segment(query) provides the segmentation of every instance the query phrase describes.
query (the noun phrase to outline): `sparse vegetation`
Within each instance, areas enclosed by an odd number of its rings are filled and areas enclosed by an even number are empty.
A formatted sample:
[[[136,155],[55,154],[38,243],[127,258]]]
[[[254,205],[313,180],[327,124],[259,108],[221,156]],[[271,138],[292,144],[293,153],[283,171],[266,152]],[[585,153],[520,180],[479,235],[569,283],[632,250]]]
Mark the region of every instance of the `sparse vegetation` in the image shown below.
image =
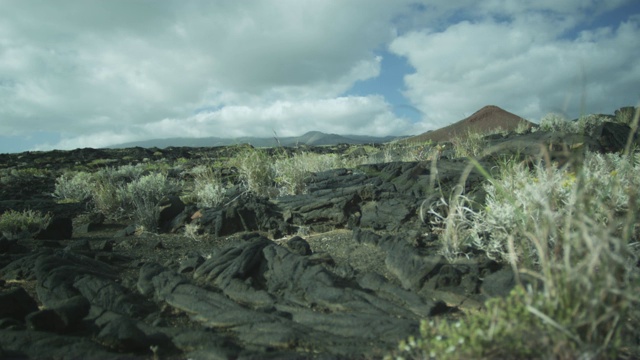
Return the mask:
[[[538,130],[542,131],[551,132],[556,132],[577,133],[578,131],[576,123],[567,119],[563,116],[559,114],[555,113],[551,113],[544,116],[540,121],[539,125]]]
[[[214,207],[222,203],[226,190],[224,185],[220,177],[212,167],[201,165],[195,167],[190,171],[194,178],[193,191],[193,196],[198,207],[203,208],[210,207]]]
[[[134,181],[140,178],[144,171],[140,166],[125,165],[118,168],[105,168],[93,173],[93,182],[89,184],[92,194],[92,200],[96,210],[110,219],[117,220],[130,216],[130,208],[128,208],[129,201],[126,191],[126,184]]]
[[[126,193],[122,196],[132,208],[133,215],[138,225],[142,226],[147,231],[156,232],[161,209],[160,204],[165,197],[176,194],[179,188],[179,184],[173,180],[169,179],[165,174],[155,173],[143,176],[126,185]]]
[[[629,158],[614,154],[588,153],[580,171],[576,172],[553,164],[545,166],[541,163],[535,165],[533,171],[518,161],[506,160],[499,168],[496,178],[490,178],[484,187],[487,195],[483,210],[473,211],[467,198],[461,194],[450,201],[448,214],[432,211],[435,226],[441,230],[446,255],[451,257],[468,247],[482,250],[491,258],[506,261],[536,259],[537,250],[532,243],[524,240],[529,237],[548,238],[548,246],[553,247],[559,236],[556,232],[568,221],[565,217],[575,215],[577,210],[585,212],[598,224],[607,225],[620,221],[620,216],[635,208],[636,189],[639,185],[640,168],[637,157]],[[509,250],[509,241],[513,240],[518,259],[513,259]],[[454,223],[456,231],[450,231]]]
[[[285,151],[270,156],[265,150],[248,147],[241,151],[228,162],[238,169],[239,176],[246,189],[260,196],[276,197],[275,196],[300,194],[306,192],[306,183],[311,173],[344,167],[353,167],[360,163],[356,160],[346,160],[336,154],[317,154],[304,152],[289,154]]]
[[[455,257],[480,249],[490,257],[512,266],[516,275],[525,274],[540,282],[540,287],[518,283],[509,297],[493,299],[486,304],[486,310],[454,322],[444,320],[421,323],[421,336],[401,342],[397,357],[444,359],[512,357],[523,358],[614,358],[630,350],[625,346],[640,334],[634,325],[639,319],[637,291],[640,285],[640,279],[636,265],[638,241],[638,176],[640,172],[638,155],[588,154],[583,164],[560,168],[556,165],[537,163],[532,170],[514,159],[506,160],[499,166],[494,178],[485,170],[487,195],[484,210],[472,211],[471,201],[460,191],[431,210],[433,222],[442,242],[441,252],[455,263]]]
[[[234,157],[229,160],[229,164],[237,168],[239,177],[244,187],[248,190],[260,196],[269,196],[273,188],[274,173],[271,164],[271,159],[266,151],[261,149],[257,149],[250,146],[246,146],[239,151]]]
[[[313,172],[314,173],[344,167],[354,167],[353,163],[343,160],[338,154],[317,154],[302,152],[289,156],[280,156],[273,162],[273,169],[274,179],[279,191],[279,195],[293,195],[305,193],[307,182]]]
[[[524,122],[520,122],[516,128],[515,131],[516,134],[521,135],[525,134],[531,131],[532,129],[531,125],[523,121]]]
[[[627,125],[632,126],[634,119],[638,117],[640,112],[640,107],[623,107],[623,108],[616,110],[614,116],[614,121],[618,123]]]
[[[55,189],[53,196],[61,201],[80,202],[90,198],[92,195],[92,185],[93,176],[86,172],[77,172],[75,173],[68,173],[62,175],[56,179]]]
[[[559,114],[552,113],[543,117],[538,128],[539,131],[558,132],[569,133],[574,134],[595,135],[594,132],[600,125],[607,121],[611,121],[607,118],[599,115],[586,115],[582,116],[576,121],[572,121]]]
[[[487,134],[482,134],[477,132],[469,131],[465,135],[457,136],[451,139],[451,143],[453,144],[456,157],[475,157],[480,156],[485,148],[487,143],[484,138]]]
[[[51,216],[49,214],[43,215],[40,211],[26,210],[21,212],[10,210],[0,215],[0,232],[6,237],[10,239],[29,237],[36,235],[40,231],[48,226],[51,220]]]

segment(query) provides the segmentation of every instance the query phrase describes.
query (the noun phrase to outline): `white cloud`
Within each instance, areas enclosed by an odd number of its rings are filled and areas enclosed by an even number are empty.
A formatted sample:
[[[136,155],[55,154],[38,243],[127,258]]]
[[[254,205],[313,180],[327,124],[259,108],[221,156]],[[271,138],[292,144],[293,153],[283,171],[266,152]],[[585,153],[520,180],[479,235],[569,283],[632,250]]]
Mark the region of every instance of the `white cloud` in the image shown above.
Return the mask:
[[[367,97],[343,97],[295,101],[279,100],[269,104],[249,106],[243,105],[226,106],[217,110],[205,111],[186,118],[167,118],[157,121],[130,127],[123,131],[108,131],[64,139],[57,144],[48,144],[40,146],[40,150],[56,148],[100,147],[150,138],[193,137],[211,136],[230,138],[249,136],[272,137],[275,131],[279,136],[295,136],[314,130],[330,133],[381,136],[392,134],[415,134],[428,130],[423,124],[415,124],[405,119],[397,118],[392,112],[389,106],[381,96],[369,96]]]
[[[592,17],[630,2],[626,0],[484,0],[396,0],[243,0],[165,0],[94,0],[22,1],[0,0],[0,134],[12,136],[33,132],[60,133],[63,141],[42,147],[104,146],[114,143],[168,136],[270,136],[275,129],[280,136],[295,135],[311,130],[379,135],[416,133],[453,122],[490,103],[527,117],[536,118],[548,111],[580,112],[580,99],[585,92],[588,112],[611,112],[615,107],[637,102],[640,76],[637,42],[639,17],[618,26],[586,30],[575,36],[566,36],[579,27],[588,29]],[[407,59],[417,72],[405,77],[407,99],[425,114],[425,123],[416,125],[395,116],[382,96],[345,96],[356,82],[377,77],[383,70],[376,50],[386,47]]]
[[[247,106],[255,110],[264,108],[277,101],[304,102],[339,97],[357,81],[377,76],[380,71],[380,60],[372,50],[391,41],[394,31],[391,19],[405,8],[400,2],[358,0],[346,2],[342,1],[253,0],[243,1],[124,1],[63,0],[55,2],[17,2],[0,0],[0,112],[0,131],[6,134],[26,133],[36,127],[44,131],[62,131],[67,138],[77,136],[105,138],[92,134],[123,133],[125,128],[146,129],[161,119],[189,119],[200,109],[228,106]],[[251,122],[249,129],[262,124]]]
[[[484,105],[494,104],[535,121],[549,111],[563,111],[574,117],[584,113],[610,113],[618,106],[637,104],[639,97],[637,86],[640,81],[640,66],[637,61],[640,51],[635,44],[640,36],[639,23],[633,19],[616,27],[582,31],[575,39],[564,35],[576,22],[561,16],[544,16],[528,8],[525,12],[510,21],[498,21],[490,17],[473,22],[463,21],[439,30],[423,29],[409,32],[395,39],[389,47],[392,52],[407,57],[416,72],[405,77],[407,88],[406,95],[425,115],[426,120],[438,126],[445,125],[469,115]],[[507,12],[525,11],[517,6]],[[569,11],[571,7],[563,8],[554,10]],[[572,2],[574,8],[580,8],[577,2]],[[497,1],[493,5],[505,2]]]

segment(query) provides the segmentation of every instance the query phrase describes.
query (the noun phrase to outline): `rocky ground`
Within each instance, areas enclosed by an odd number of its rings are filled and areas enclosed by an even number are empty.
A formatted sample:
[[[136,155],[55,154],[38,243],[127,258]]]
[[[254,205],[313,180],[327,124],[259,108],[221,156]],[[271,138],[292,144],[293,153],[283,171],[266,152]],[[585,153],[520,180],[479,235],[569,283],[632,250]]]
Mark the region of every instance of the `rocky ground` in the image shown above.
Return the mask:
[[[269,200],[242,191],[222,206],[204,209],[184,205],[163,220],[167,233],[138,232],[131,222],[112,222],[101,219],[81,220],[87,204],[57,204],[52,197],[56,177],[65,169],[89,169],[150,161],[172,162],[178,159],[200,162],[230,155],[234,148],[190,148],[51,151],[0,155],[0,169],[4,169],[0,194],[0,213],[8,209],[36,209],[52,213],[56,219],[51,228],[32,239],[0,239],[0,358],[167,358],[186,359],[241,358],[379,358],[396,347],[399,340],[417,334],[420,319],[439,316],[453,317],[480,310],[486,298],[507,293],[514,281],[510,270],[480,255],[450,263],[436,253],[436,238],[424,216],[426,207],[443,194],[449,194],[469,164],[446,150],[437,162],[388,162],[313,174],[305,195],[284,196]],[[525,161],[546,148],[555,162],[578,156],[586,149],[605,152],[623,150],[630,130],[626,126],[608,123],[589,137],[539,132],[522,135],[493,136],[487,139],[491,152],[480,161],[489,170],[495,159],[507,153],[519,154]],[[473,169],[464,184],[466,193],[481,201],[479,185],[484,178]],[[199,225],[202,235],[187,237],[180,226],[191,222]],[[348,146],[305,148],[309,151],[346,153]]]

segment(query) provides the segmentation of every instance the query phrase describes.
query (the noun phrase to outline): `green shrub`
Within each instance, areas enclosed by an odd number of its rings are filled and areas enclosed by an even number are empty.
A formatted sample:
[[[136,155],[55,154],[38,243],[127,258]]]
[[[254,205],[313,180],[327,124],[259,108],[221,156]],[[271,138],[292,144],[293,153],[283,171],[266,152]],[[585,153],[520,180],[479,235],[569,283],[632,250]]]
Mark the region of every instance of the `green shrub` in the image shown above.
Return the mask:
[[[270,196],[273,192],[274,175],[271,163],[271,159],[266,151],[248,146],[240,150],[234,157],[229,160],[229,164],[237,168],[240,180],[246,189],[260,196]]]
[[[118,168],[105,168],[98,171],[93,174],[93,182],[90,186],[93,202],[95,209],[109,219],[116,221],[126,217],[130,216],[131,210],[129,207],[130,201],[127,196],[126,187],[127,184],[138,179],[142,174],[143,170],[139,167],[130,165],[126,165]]]
[[[419,142],[421,141],[404,142],[396,141],[385,144],[382,150],[382,157],[379,153],[359,161],[358,164],[371,163],[386,163],[396,161],[403,162],[426,161],[431,159],[436,152],[436,147],[431,140]]]
[[[634,324],[638,321],[640,278],[636,264],[638,239],[640,169],[638,156],[605,155],[588,153],[582,165],[574,164],[574,171],[549,165],[536,165],[532,171],[516,161],[505,160],[499,167],[497,178],[487,177],[485,209],[473,211],[469,199],[458,193],[449,201],[447,209],[432,209],[436,229],[440,229],[443,252],[453,261],[455,256],[469,249],[480,249],[490,257],[509,265],[519,274],[526,274],[542,282],[539,288],[518,288],[510,297],[489,301],[486,312],[470,315],[460,323],[440,323],[423,326],[421,339],[402,343],[402,351],[419,351],[419,355],[428,358],[491,358],[495,357],[584,358],[610,358],[622,355],[633,357],[638,355],[637,350],[629,347],[640,335]]]
[[[637,294],[640,284],[638,272],[628,247],[628,239],[615,236],[615,230],[609,227],[598,225],[583,213],[571,215],[573,231],[559,229],[558,247],[551,249],[546,248],[543,239],[529,238],[539,250],[539,265],[532,267],[515,267],[522,273],[529,274],[542,281],[542,285],[539,289],[517,285],[511,295],[505,298],[496,298],[488,301],[484,311],[472,314],[456,322],[444,320],[421,323],[421,337],[410,339],[400,344],[399,355],[403,358],[437,359],[484,358],[586,358],[616,358],[624,354],[626,358],[638,357],[638,349],[630,349],[640,334],[637,328],[639,300]]]
[[[604,122],[609,120],[605,117],[597,115],[586,115],[582,116],[576,121],[572,121],[567,119],[561,115],[552,113],[546,115],[542,118],[538,129],[542,131],[553,132],[560,132],[574,134],[580,134],[592,136],[595,135],[593,131]]]
[[[614,121],[618,123],[627,125],[631,127],[633,123],[635,118],[637,118],[640,114],[640,108],[636,107],[624,107],[615,111],[614,116]]]
[[[484,138],[485,134],[483,134],[469,130],[467,134],[454,137],[451,140],[452,145],[453,143],[455,156],[459,158],[466,157],[475,157],[480,156],[487,146],[487,142]]]
[[[275,177],[275,183],[279,190],[279,195],[292,195],[301,194],[306,191],[306,184],[311,174],[332,169],[348,167],[349,163],[340,158],[338,154],[316,154],[303,152],[288,156],[284,155],[277,157],[273,164],[273,173]]]
[[[169,179],[164,174],[156,173],[143,176],[127,184],[123,197],[128,204],[130,204],[134,218],[138,224],[148,231],[156,232],[161,209],[159,205],[163,199],[167,196],[176,194],[179,189],[179,185],[176,181]]]
[[[487,194],[484,209],[478,212],[466,212],[464,219],[466,225],[466,235],[472,246],[486,252],[489,257],[506,261],[536,260],[537,249],[526,239],[531,236],[548,239],[548,247],[554,247],[560,235],[556,230],[565,226],[568,216],[574,215],[578,210],[586,214],[598,224],[610,224],[620,228],[620,217],[636,206],[636,189],[640,189],[640,167],[638,163],[638,156],[627,157],[615,154],[606,154],[588,153],[578,173],[552,165],[544,166],[538,163],[531,172],[524,164],[513,161],[502,165],[497,179],[493,179],[483,187]],[[518,259],[510,259],[514,255],[508,251],[509,239],[516,239],[515,248]]]
[[[576,125],[578,133],[591,136],[596,135],[594,132],[598,127],[608,120],[604,117],[596,115],[587,115],[579,118]]]
[[[9,210],[1,215],[0,216],[0,232],[6,237],[10,239],[29,237],[36,235],[40,231],[48,226],[51,220],[51,216],[49,214],[43,215],[40,211],[27,210],[20,212],[12,210]]]
[[[193,194],[197,206],[201,208],[210,207],[214,207],[222,203],[226,190],[219,175],[211,167],[200,165],[192,169],[191,172],[194,178],[194,185]]]
[[[516,134],[521,135],[529,133],[531,130],[532,132],[532,128],[530,124],[524,121],[523,121],[519,123],[515,130],[515,132]]]
[[[578,133],[579,131],[576,122],[571,121],[567,119],[563,116],[555,113],[551,113],[544,116],[541,120],[538,128],[540,131],[551,132],[555,132]]]
[[[56,179],[55,188],[53,196],[61,200],[67,200],[75,202],[81,202],[92,197],[93,178],[95,178],[90,174],[86,172],[78,172],[76,173],[68,173],[62,175]]]
[[[246,147],[230,160],[229,164],[236,167],[243,185],[250,191],[260,196],[276,197],[275,196],[300,194],[306,192],[306,183],[312,173],[338,168],[355,166],[358,162],[357,160],[348,161],[335,154],[294,153],[290,155],[285,150],[270,157],[265,150]]]

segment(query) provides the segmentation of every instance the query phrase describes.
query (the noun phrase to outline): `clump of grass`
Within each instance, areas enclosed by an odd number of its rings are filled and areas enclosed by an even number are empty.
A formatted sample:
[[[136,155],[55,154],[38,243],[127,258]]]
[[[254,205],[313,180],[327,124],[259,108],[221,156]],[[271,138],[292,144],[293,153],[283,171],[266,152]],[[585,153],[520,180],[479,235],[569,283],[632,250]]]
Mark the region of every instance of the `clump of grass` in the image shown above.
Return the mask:
[[[195,223],[188,223],[190,224],[185,224],[184,231],[184,235],[189,238],[196,241],[200,240],[201,235],[202,233],[202,229],[201,229],[199,224]]]
[[[312,173],[338,168],[345,168],[352,167],[359,163],[358,159],[347,160],[336,154],[318,154],[302,152],[290,154],[285,151],[278,152],[271,157],[265,150],[246,147],[230,160],[229,164],[237,168],[240,180],[245,188],[257,195],[271,197],[301,194],[305,192],[307,183]]]
[[[259,196],[269,196],[272,192],[274,179],[275,175],[271,164],[272,160],[266,150],[254,148],[250,146],[246,146],[239,151],[234,157],[229,160],[229,164],[237,169],[240,180],[246,189]]]
[[[118,168],[104,168],[92,174],[92,183],[88,185],[92,193],[92,199],[95,209],[109,219],[114,220],[119,220],[131,216],[130,200],[127,196],[126,188],[127,184],[137,180],[143,175],[144,169],[139,166],[125,165]]]
[[[317,154],[302,152],[291,155],[293,156],[284,155],[277,157],[273,163],[273,172],[275,176],[275,183],[279,191],[279,195],[293,195],[305,193],[306,189],[307,183],[312,173],[352,166],[349,162],[343,159],[338,154]]]
[[[606,118],[598,115],[584,115],[586,116],[581,116],[578,120],[576,125],[578,133],[591,136],[595,135],[595,130],[606,121],[608,121]]]
[[[485,134],[480,133],[469,130],[465,135],[456,136],[451,139],[451,143],[453,144],[455,156],[459,158],[468,157],[473,158],[481,155],[487,145],[487,142],[484,138]]]
[[[539,125],[538,130],[548,132],[559,132],[574,133],[578,133],[577,123],[574,122],[567,119],[563,116],[559,114],[555,113],[549,113],[542,118]]]
[[[46,228],[51,223],[51,217],[49,214],[43,215],[41,212],[32,210],[27,210],[20,212],[13,210],[9,210],[1,215],[0,216],[0,232],[9,239],[14,239],[18,238],[31,237],[35,235],[40,231]]]
[[[521,135],[529,133],[532,129],[531,125],[524,121],[523,121],[519,123],[515,130],[515,133],[519,135]]]
[[[581,169],[577,172],[551,164],[546,166],[541,163],[536,164],[531,171],[525,164],[512,160],[507,160],[499,167],[497,178],[491,178],[484,186],[486,197],[484,209],[474,212],[464,198],[460,198],[454,208],[463,209],[446,215],[455,218],[442,220],[457,223],[456,236],[463,239],[448,239],[446,231],[442,238],[445,243],[463,244],[482,250],[491,258],[506,261],[514,260],[508,249],[509,239],[517,239],[515,246],[517,260],[535,260],[538,250],[526,239],[531,236],[539,238],[548,238],[548,246],[554,247],[559,236],[555,230],[564,225],[567,216],[575,214],[577,210],[587,212],[594,221],[604,225],[619,222],[619,215],[633,209],[636,195],[634,189],[640,188],[640,168],[637,156],[627,157],[615,154],[607,154],[587,153]],[[441,218],[441,214],[434,213],[436,219]]]
[[[79,172],[72,175],[68,174],[63,175],[57,179],[54,195],[63,200],[82,201],[90,198],[96,211],[103,214],[108,219],[117,221],[126,218],[134,218],[139,224],[149,231],[155,231],[157,227],[158,216],[160,211],[159,203],[165,196],[177,193],[180,186],[177,182],[168,178],[166,174],[154,173],[144,175],[146,170],[141,166],[124,165],[118,168],[104,168],[93,173]]]
[[[84,172],[76,172],[74,173],[68,173],[62,175],[56,179],[55,189],[52,195],[56,198],[62,201],[73,202],[82,202],[92,197],[92,187],[93,177],[90,173]]]
[[[220,176],[212,167],[201,165],[193,168],[191,172],[194,178],[194,186],[193,193],[197,206],[201,208],[220,206],[224,198],[226,191],[225,187]]]
[[[156,232],[161,209],[160,204],[163,199],[168,196],[176,194],[179,188],[179,184],[173,180],[169,179],[165,174],[155,173],[140,177],[127,185],[126,189],[122,197],[130,204],[134,218],[138,224],[148,231]]]
[[[474,211],[462,193],[454,194],[446,212],[433,210],[438,215],[435,221],[440,227],[444,253],[452,259],[466,248],[484,251],[489,256],[513,268],[516,275],[527,274],[540,282],[539,288],[518,284],[510,296],[489,301],[485,312],[469,316],[456,323],[444,321],[422,324],[421,337],[402,342],[398,355],[403,356],[444,359],[509,357],[522,358],[612,358],[619,356],[638,356],[638,350],[629,347],[640,334],[634,325],[639,319],[637,291],[640,287],[640,276],[636,265],[638,241],[637,223],[640,218],[638,197],[640,168],[638,155],[588,154],[583,164],[573,170],[539,163],[531,170],[514,160],[506,160],[500,164],[496,179],[483,170],[487,177],[487,198],[484,210]]]
[[[605,117],[597,115],[586,115],[582,116],[576,121],[572,121],[559,114],[551,113],[544,116],[541,120],[538,130],[549,132],[560,132],[572,134],[594,135],[594,131],[605,122],[609,120]]]
[[[634,122],[634,118],[637,118],[640,111],[640,107],[623,107],[623,108],[616,110],[614,114],[614,121],[618,123],[627,125],[631,126]]]

